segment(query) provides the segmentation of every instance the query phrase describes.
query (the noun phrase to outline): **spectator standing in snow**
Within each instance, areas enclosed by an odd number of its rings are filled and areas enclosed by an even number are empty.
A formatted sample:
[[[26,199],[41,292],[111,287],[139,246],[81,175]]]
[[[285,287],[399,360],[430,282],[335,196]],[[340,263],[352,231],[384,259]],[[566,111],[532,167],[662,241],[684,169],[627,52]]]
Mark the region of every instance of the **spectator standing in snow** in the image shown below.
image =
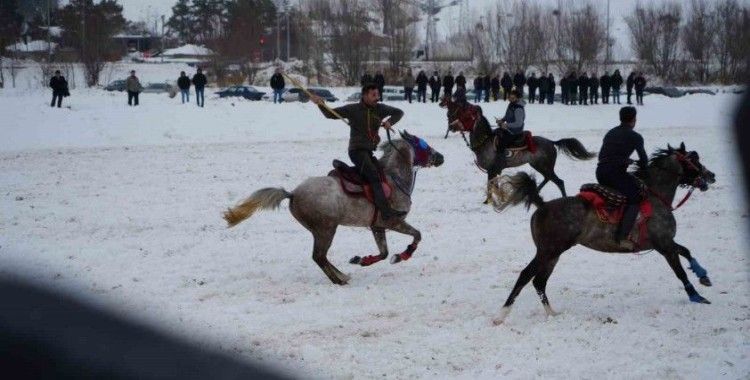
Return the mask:
[[[404,100],[408,100],[409,103],[412,103],[412,97],[413,91],[415,84],[415,78],[413,77],[412,70],[409,68],[403,78],[404,96]]]
[[[466,89],[466,79],[462,71],[461,71],[455,79],[455,84],[457,89],[460,88]]]
[[[426,93],[427,89],[428,79],[423,69],[418,74],[416,79],[417,91],[417,102],[421,102],[426,103]]]
[[[620,101],[620,95],[621,87],[623,83],[623,79],[621,75],[619,70],[615,70],[614,74],[612,76],[611,81],[612,89],[613,103],[621,104]]]
[[[503,89],[503,101],[507,100],[511,90],[512,90],[513,82],[508,72],[505,72],[501,80],[501,86]]]
[[[473,82],[474,90],[474,102],[477,103],[481,102],[482,96],[483,86],[483,82],[481,74],[475,78]]]
[[[385,84],[385,80],[384,76],[381,71],[378,70],[373,80],[378,89],[379,99],[382,103],[383,100],[383,93]]]
[[[443,79],[443,81],[444,95],[448,96],[452,96],[454,84],[454,78],[450,70],[448,73]]]
[[[190,94],[189,90],[191,83],[190,79],[183,70],[177,81],[178,88],[180,89],[181,97],[182,104],[189,101],[189,94]]]
[[[593,72],[589,80],[589,91],[590,103],[593,104],[598,104],[599,96],[598,87],[599,89],[599,79],[597,76],[596,72]]]
[[[270,80],[270,85],[273,90],[274,95],[273,100],[274,104],[283,102],[282,96],[285,85],[285,81],[281,73],[281,69],[277,68],[272,76]]]
[[[57,107],[61,109],[61,105],[63,98],[69,96],[69,92],[68,83],[59,70],[56,70],[54,76],[50,79],[49,86],[52,89],[53,93],[52,101],[50,105],[52,108],[57,102]]]
[[[642,72],[641,71],[634,80],[634,84],[636,95],[636,100],[638,105],[643,105],[643,101],[644,91],[647,82]]]
[[[500,80],[499,73],[496,73],[494,77],[492,78],[490,86],[492,94],[492,98],[494,102],[495,101],[499,100],[500,90]]]
[[[131,75],[127,78],[126,83],[126,90],[128,94],[128,106],[139,106],[139,94],[143,89],[143,87],[138,79],[135,74],[135,70],[131,70]]]
[[[549,104],[553,104],[554,102],[555,89],[556,85],[555,83],[555,79],[552,73],[549,73],[548,77],[547,78],[548,87],[547,94],[547,103]]]
[[[438,71],[434,71],[432,76],[429,79],[429,84],[431,91],[431,102],[434,103],[439,101],[439,97],[440,91],[442,85],[441,80]]]
[[[634,85],[635,77],[636,76],[635,72],[631,72],[627,78],[626,82],[627,100],[627,104],[630,105],[632,104],[631,99],[633,89]]]
[[[610,91],[612,83],[612,78],[609,74],[609,73],[605,71],[604,75],[600,77],[600,83],[602,91],[602,102],[603,104],[607,104],[609,103],[609,99]]]
[[[528,78],[527,83],[529,90],[529,99],[530,103],[534,103],[536,99],[536,94],[538,86],[539,88],[539,83],[538,79],[535,74],[535,72],[532,72],[530,77]]]
[[[195,88],[196,96],[196,101],[198,106],[203,107],[204,105],[204,90],[207,80],[205,76],[202,72],[202,68],[198,68],[197,73],[193,76],[192,81]]]

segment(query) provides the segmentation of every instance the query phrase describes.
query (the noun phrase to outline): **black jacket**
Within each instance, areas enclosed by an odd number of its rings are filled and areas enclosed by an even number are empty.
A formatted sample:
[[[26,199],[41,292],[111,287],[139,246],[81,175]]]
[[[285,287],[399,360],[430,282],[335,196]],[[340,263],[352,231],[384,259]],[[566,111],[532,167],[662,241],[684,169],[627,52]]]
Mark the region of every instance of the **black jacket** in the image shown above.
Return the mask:
[[[544,93],[548,92],[549,88],[549,84],[548,77],[544,76],[542,76],[538,78],[538,84],[540,93]]]
[[[500,85],[500,81],[499,77],[495,76],[495,77],[491,79],[490,87],[492,91],[497,92],[499,91]]]
[[[591,93],[595,93],[599,91],[598,90],[600,84],[599,80],[596,76],[592,76],[589,80],[589,85]]]
[[[513,86],[513,82],[510,76],[508,75],[504,75],[501,80],[501,85],[506,91],[511,89]]]
[[[443,79],[443,84],[444,88],[448,89],[452,89],[454,85],[454,77],[451,75],[446,75]]]
[[[647,167],[648,159],[644,147],[644,141],[642,136],[629,127],[620,125],[610,130],[604,137],[602,146],[599,153],[598,166],[617,171],[625,172],[630,164],[630,157],[633,152],[637,151],[639,158],[638,164],[643,168]]]
[[[483,81],[481,77],[476,77],[473,82],[474,89],[483,89]]]
[[[189,77],[185,76],[180,76],[178,79],[177,83],[178,87],[182,90],[186,90],[190,88],[191,82]]]
[[[426,90],[426,89],[428,83],[428,79],[425,73],[424,72],[420,72],[417,77],[416,79],[416,83],[419,90]]]
[[[276,73],[271,77],[270,81],[270,85],[272,89],[276,90],[280,90],[284,88],[285,86],[285,81],[283,77],[280,73]]]
[[[461,87],[466,88],[466,80],[465,76],[461,75],[458,75],[455,79],[455,84],[457,87]]]
[[[603,90],[605,91],[611,88],[612,86],[611,76],[604,74],[606,75],[601,76],[600,79],[600,84]]]
[[[646,81],[645,77],[639,75],[639,76],[635,78],[634,82],[634,86],[637,92],[638,91],[643,91],[646,85]]]
[[[207,82],[205,75],[201,73],[198,73],[193,76],[192,81],[192,82],[196,89],[203,89],[205,86]]]
[[[441,86],[441,80],[440,76],[436,75],[434,75],[429,78],[429,85],[433,91],[435,90],[439,90]]]
[[[68,84],[65,78],[62,76],[56,77],[54,76],[50,79],[49,86],[53,90],[53,94],[57,95],[61,95],[68,96]]]
[[[622,76],[618,73],[616,73],[612,75],[611,80],[611,87],[619,90],[623,84],[623,80]]]
[[[383,75],[381,74],[376,74],[374,78],[374,82],[378,88],[383,88],[385,84],[385,79]]]
[[[539,80],[537,77],[533,76],[532,76],[528,78],[527,82],[528,88],[529,86],[529,91],[535,91],[539,86]]]
[[[588,91],[589,84],[589,80],[588,76],[582,75],[578,78],[578,80],[577,84],[579,88],[579,92],[584,93]]]
[[[363,74],[360,81],[361,86],[364,87],[365,85],[370,83],[374,83],[373,80],[372,76],[368,74]]]
[[[348,119],[350,130],[349,151],[362,149],[365,150],[374,151],[380,141],[378,133],[383,119],[390,117],[389,122],[394,126],[402,117],[404,113],[400,109],[379,103],[372,107],[367,106],[364,102],[360,102],[346,105],[335,108],[334,111],[343,118]],[[329,119],[335,119],[339,118],[324,107],[318,106],[322,113]]]
[[[626,82],[626,86],[628,90],[632,90],[632,89],[634,85],[635,74],[633,73],[631,73],[627,78]]]
[[[513,84],[517,89],[522,90],[522,88],[526,83],[526,78],[524,74],[522,73],[518,73],[514,75],[513,80]]]

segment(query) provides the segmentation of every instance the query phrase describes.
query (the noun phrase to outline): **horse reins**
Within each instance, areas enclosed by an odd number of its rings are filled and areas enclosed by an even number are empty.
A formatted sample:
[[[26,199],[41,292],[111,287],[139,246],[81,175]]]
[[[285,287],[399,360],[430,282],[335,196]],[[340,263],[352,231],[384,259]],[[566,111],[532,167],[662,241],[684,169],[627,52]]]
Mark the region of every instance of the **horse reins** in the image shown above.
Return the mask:
[[[685,204],[688,200],[692,194],[695,189],[695,181],[694,181],[685,197],[677,204],[677,206],[672,207],[671,203],[666,200],[663,196],[650,188],[648,188],[648,192],[657,197],[663,205],[667,207],[671,211],[675,211]],[[693,169],[698,172],[702,171],[691,161],[687,159],[683,154],[677,152],[677,159],[681,162],[686,163]]]

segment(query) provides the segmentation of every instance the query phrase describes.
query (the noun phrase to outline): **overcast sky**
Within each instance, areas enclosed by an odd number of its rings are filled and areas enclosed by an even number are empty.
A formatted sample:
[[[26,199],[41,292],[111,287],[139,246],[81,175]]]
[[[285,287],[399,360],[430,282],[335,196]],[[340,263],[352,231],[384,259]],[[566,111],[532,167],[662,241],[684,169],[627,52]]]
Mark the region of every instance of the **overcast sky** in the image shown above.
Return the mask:
[[[613,59],[624,58],[631,56],[626,24],[622,16],[629,14],[637,4],[663,3],[670,0],[610,0],[611,36],[615,38],[615,45],[613,49]],[[176,1],[172,0],[118,0],[123,6],[123,13],[127,19],[135,21],[143,21],[152,20],[164,15],[168,18],[171,14],[171,8]],[[532,0],[540,5],[557,7],[558,1],[562,3],[564,8],[572,8],[588,2],[596,6],[604,17],[607,11],[607,0],[592,0],[588,1],[566,0]],[[454,25],[459,22],[459,6],[447,8],[438,16],[442,19],[438,23],[438,33],[441,34],[450,29],[450,25]],[[479,12],[500,2],[504,2],[507,0],[463,0],[469,12]],[[689,5],[690,0],[676,0],[686,7]],[[740,3],[749,4],[750,0],[739,0]],[[291,0],[290,3],[298,3],[306,0]],[[420,37],[423,38],[424,34],[420,27]],[[718,0],[708,0],[709,4]],[[447,4],[448,0],[441,0]]]

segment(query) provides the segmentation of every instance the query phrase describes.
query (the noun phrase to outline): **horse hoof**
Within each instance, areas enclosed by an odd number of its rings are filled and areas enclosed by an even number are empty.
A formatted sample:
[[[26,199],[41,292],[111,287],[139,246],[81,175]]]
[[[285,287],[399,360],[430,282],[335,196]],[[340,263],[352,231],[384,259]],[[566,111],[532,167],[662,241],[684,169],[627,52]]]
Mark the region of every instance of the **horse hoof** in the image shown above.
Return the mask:
[[[710,279],[706,276],[699,278],[699,282],[703,285],[708,287],[712,286],[712,281],[711,283]]]
[[[359,265],[362,259],[360,256],[353,256],[349,261],[350,264]]]
[[[503,324],[505,319],[497,318],[492,321],[492,322],[494,326],[498,326]]]
[[[390,260],[391,264],[396,264],[402,261],[401,256],[399,255],[393,255]]]
[[[704,304],[710,304],[712,303],[703,297],[697,294],[696,295],[690,296],[690,301],[692,302]]]

